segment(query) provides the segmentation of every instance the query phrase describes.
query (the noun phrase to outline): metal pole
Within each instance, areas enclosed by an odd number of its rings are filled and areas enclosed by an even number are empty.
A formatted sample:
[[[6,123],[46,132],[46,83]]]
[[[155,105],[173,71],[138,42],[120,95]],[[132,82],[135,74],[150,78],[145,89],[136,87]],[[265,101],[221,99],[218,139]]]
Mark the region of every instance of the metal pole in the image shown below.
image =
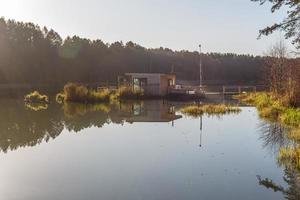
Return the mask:
[[[200,142],[199,146],[202,147],[202,114],[200,117]]]
[[[199,46],[199,69],[200,73],[199,74],[200,78],[199,76],[200,80],[200,90],[202,87],[202,58],[201,53],[202,55],[201,47],[201,43]]]

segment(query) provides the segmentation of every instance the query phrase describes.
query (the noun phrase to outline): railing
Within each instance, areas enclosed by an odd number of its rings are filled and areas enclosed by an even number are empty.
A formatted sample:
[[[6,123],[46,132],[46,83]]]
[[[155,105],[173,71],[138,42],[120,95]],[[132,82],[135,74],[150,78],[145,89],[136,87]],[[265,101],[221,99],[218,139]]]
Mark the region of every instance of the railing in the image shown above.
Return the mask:
[[[256,86],[223,86],[223,95],[228,95],[241,94],[243,92],[248,92],[250,90],[252,92],[256,92],[257,90]]]

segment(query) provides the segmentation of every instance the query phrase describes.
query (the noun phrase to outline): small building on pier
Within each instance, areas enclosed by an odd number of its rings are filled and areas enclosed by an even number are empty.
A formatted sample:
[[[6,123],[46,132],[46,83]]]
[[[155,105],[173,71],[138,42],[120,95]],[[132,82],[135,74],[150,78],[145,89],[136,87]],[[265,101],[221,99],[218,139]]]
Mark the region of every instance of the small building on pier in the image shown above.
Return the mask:
[[[157,96],[159,97],[168,95],[169,89],[175,86],[176,78],[175,74],[152,73],[125,73],[125,75],[123,76],[119,76],[118,79],[118,85],[120,86],[124,86],[131,87],[135,90],[141,90],[143,91],[145,95],[152,96]]]

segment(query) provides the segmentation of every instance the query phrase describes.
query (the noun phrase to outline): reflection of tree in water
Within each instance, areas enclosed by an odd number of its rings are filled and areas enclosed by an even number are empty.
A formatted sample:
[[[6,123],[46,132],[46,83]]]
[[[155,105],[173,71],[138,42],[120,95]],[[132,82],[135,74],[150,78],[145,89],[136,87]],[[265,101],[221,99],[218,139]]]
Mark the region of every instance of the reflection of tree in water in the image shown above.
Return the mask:
[[[267,189],[271,189],[275,192],[282,192],[285,198],[285,199],[292,200],[299,200],[300,198],[300,174],[298,170],[290,169],[286,169],[284,170],[285,174],[283,180],[287,183],[288,187],[285,189],[283,186],[279,185],[278,185],[271,180],[267,178],[263,179],[259,176],[257,176],[260,185],[261,185],[267,188]]]
[[[26,110],[23,102],[10,101],[0,102],[0,108],[1,112],[0,119],[0,148],[3,152],[7,152],[9,150],[14,150],[20,147],[30,146],[34,146],[44,141],[48,141],[49,139],[57,137],[62,131],[64,127],[60,117],[62,117],[59,113],[59,107],[53,107],[51,111],[47,110],[38,111]]]
[[[99,128],[106,124],[110,123],[108,113],[110,110],[110,105],[102,104],[91,105],[81,104],[65,104],[64,107],[64,113],[65,117],[64,120],[65,126],[69,131],[73,131],[78,132],[86,128],[90,128],[90,127],[94,126]]]
[[[12,101],[6,101],[0,102],[0,108],[1,112],[0,119],[0,150],[4,152],[11,150],[15,150],[21,147],[34,146],[44,141],[47,142],[51,139],[53,139],[60,135],[64,128],[69,129],[67,130],[77,132],[85,128],[93,127],[91,126],[101,127],[106,123],[110,123],[108,113],[110,109],[109,105],[94,105],[72,104],[65,104],[62,108],[62,106],[54,103],[49,105],[47,109],[32,109],[19,100],[19,102],[11,100]]]
[[[85,104],[64,104],[63,106],[55,103],[51,104],[45,109],[37,109],[35,104],[32,110],[32,107],[24,106],[23,101],[3,100],[0,103],[1,116],[0,114],[0,150],[4,152],[11,150],[15,150],[21,147],[34,146],[44,141],[48,142],[51,139],[53,139],[60,135],[64,128],[70,131],[78,132],[86,128],[95,127],[103,127],[103,125],[111,123],[122,124],[129,118],[135,114],[135,103],[123,104],[120,108],[119,104],[112,105],[104,104],[87,105]]]
[[[281,147],[286,146],[289,144],[289,141],[286,136],[286,132],[287,130],[281,125],[277,123],[272,123],[262,122],[259,127],[261,136],[260,137],[260,138],[263,142],[263,147],[268,149],[273,153],[276,155],[277,155]]]
[[[291,200],[296,200],[300,199],[300,173],[296,166],[291,166],[291,162],[283,162],[279,163],[284,169],[284,175],[283,179],[287,184],[287,188],[284,187],[275,183],[270,179],[267,178],[263,179],[259,176],[257,176],[259,184],[269,189],[271,189],[275,192],[282,192],[286,199]],[[278,123],[271,123],[265,122],[260,125],[261,134],[260,138],[263,142],[263,146],[271,150],[277,157],[281,148],[287,147],[293,144],[293,142],[287,138],[287,134],[288,130],[284,127]]]

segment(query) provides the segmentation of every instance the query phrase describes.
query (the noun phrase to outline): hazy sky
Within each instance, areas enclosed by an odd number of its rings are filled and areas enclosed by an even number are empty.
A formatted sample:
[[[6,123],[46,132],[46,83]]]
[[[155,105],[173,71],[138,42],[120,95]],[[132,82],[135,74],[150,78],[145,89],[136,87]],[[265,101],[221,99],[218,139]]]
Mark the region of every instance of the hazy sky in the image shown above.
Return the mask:
[[[168,47],[177,50],[185,49],[188,50],[197,50],[199,42],[203,45],[203,52],[228,52],[252,54],[263,54],[270,45],[280,38],[280,33],[257,40],[258,30],[266,26],[279,21],[284,17],[285,12],[280,12],[273,14],[270,13],[270,4],[262,6],[249,0],[0,0],[0,16],[17,20],[34,22],[42,26],[46,26],[55,30],[63,37],[74,34],[92,39],[99,38],[106,42],[123,41],[124,43],[131,40],[146,47]]]

